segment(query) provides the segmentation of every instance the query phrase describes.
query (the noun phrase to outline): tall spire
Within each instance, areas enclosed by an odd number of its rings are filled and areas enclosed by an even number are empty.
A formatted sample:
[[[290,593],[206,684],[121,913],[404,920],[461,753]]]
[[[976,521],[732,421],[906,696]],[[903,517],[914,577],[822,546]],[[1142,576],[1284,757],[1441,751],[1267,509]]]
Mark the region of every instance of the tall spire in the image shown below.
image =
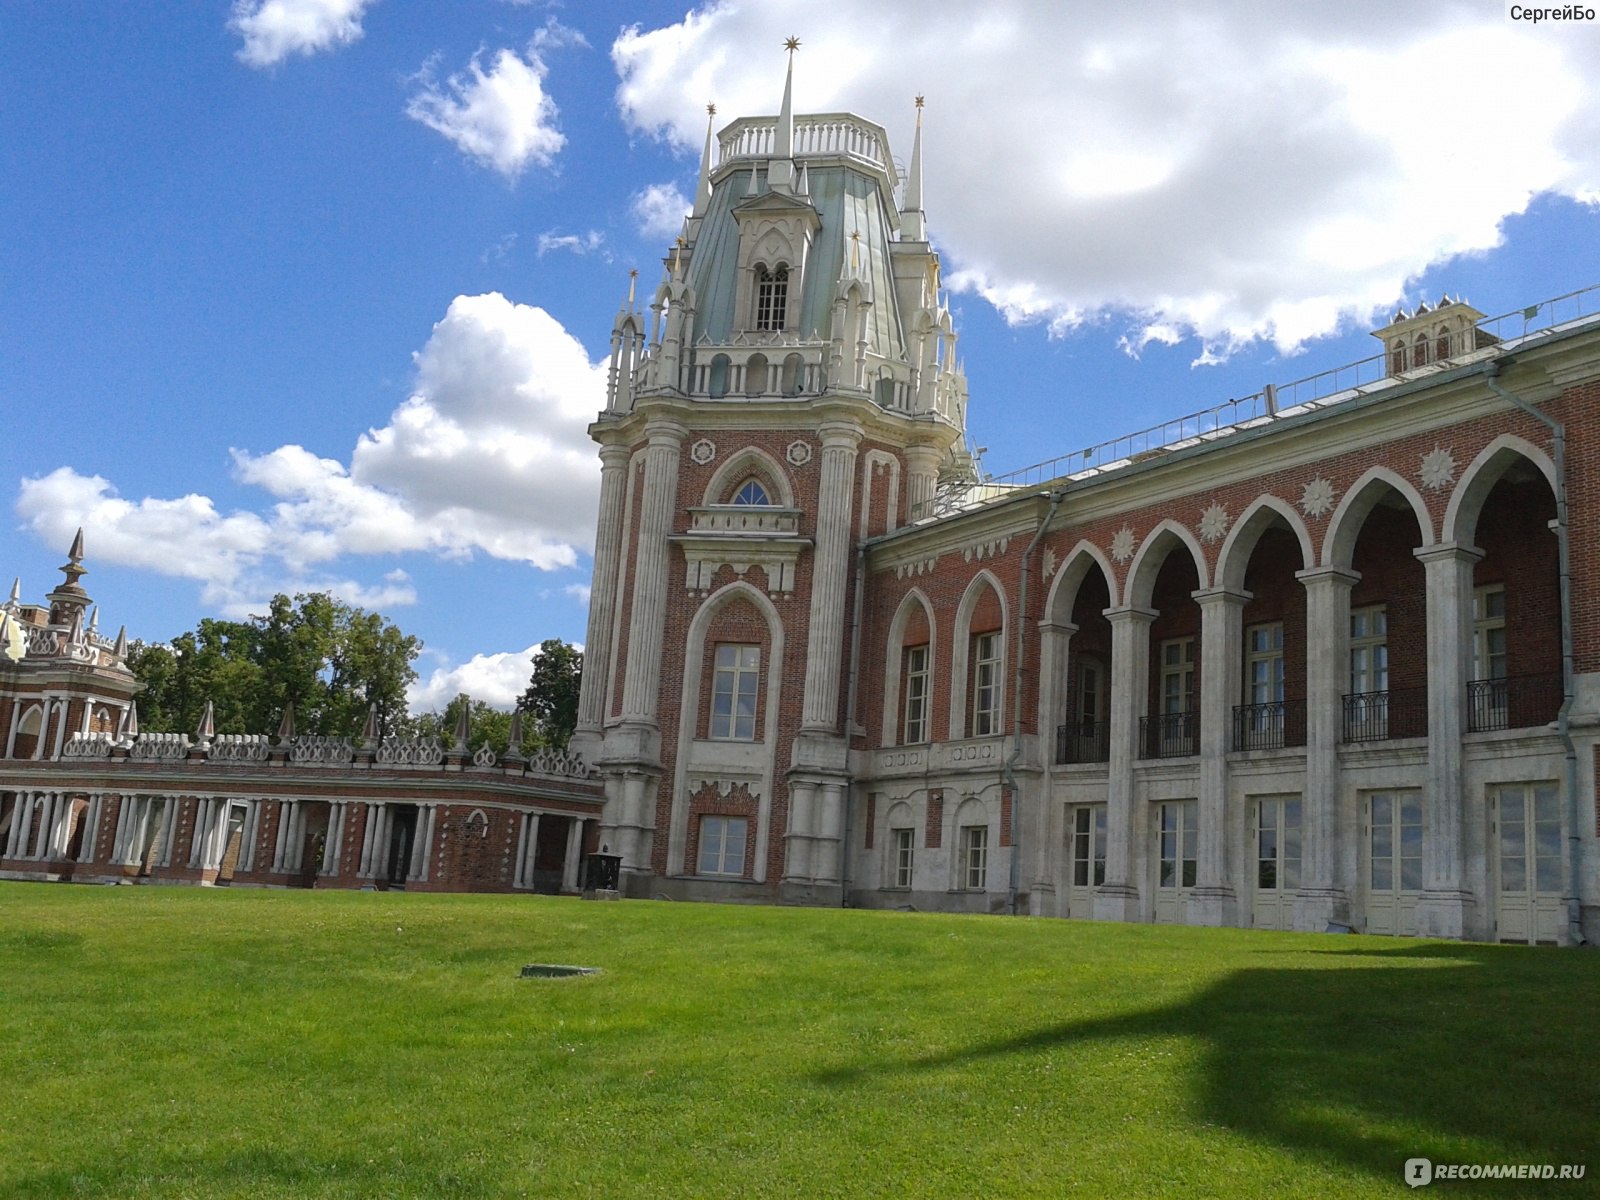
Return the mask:
[[[77,531],[69,552],[69,562],[60,568],[66,578],[62,588],[81,592],[77,581],[88,572],[81,565],[84,554],[83,545],[83,531],[81,526]]]
[[[920,242],[924,238],[922,187],[922,112],[925,97],[919,95],[915,98],[916,120],[913,147],[902,208],[902,239]]]
[[[781,108],[777,123],[772,153],[768,163],[767,182],[769,190],[782,194],[792,194],[795,177],[793,157],[794,127],[792,97],[793,57],[800,44],[797,37],[786,38],[784,45],[789,57]]]
[[[14,578],[13,584],[6,607],[10,609],[14,609],[20,606],[21,601],[20,576]]]
[[[782,102],[777,129],[774,157],[781,159],[793,159],[793,126],[792,93],[793,62],[794,54],[801,44],[798,38],[792,36],[786,39],[784,46],[788,54],[788,62]]]
[[[708,209],[711,193],[711,178],[713,130],[716,107],[714,103],[708,103],[706,109],[708,116],[707,126],[696,194],[691,218],[702,218]]]

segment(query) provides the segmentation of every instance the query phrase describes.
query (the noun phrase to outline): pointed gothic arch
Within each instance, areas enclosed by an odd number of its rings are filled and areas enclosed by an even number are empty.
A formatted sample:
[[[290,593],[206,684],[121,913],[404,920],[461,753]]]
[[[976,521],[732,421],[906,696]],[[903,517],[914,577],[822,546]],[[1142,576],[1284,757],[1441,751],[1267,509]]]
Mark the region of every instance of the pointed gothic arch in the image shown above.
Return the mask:
[[[929,681],[937,679],[937,628],[932,604],[920,588],[913,586],[902,599],[891,621],[886,648],[881,744],[887,746],[901,744],[903,729],[900,724],[903,663],[907,646],[906,632],[915,614],[920,611],[926,620],[928,656],[927,670]],[[930,730],[926,741],[934,741],[931,718],[932,698],[928,698]]]
[[[729,456],[712,475],[702,496],[701,505],[719,505],[732,503],[737,489],[752,477],[758,480],[765,488],[773,504],[785,508],[794,508],[794,496],[789,475],[772,455],[757,447],[747,446]]]
[[[1169,518],[1159,523],[1149,531],[1129,565],[1123,594],[1127,604],[1137,607],[1148,607],[1160,569],[1169,553],[1180,545],[1188,550],[1194,562],[1199,590],[1210,587],[1208,563],[1200,542],[1188,528],[1176,520]]]
[[[948,737],[951,741],[973,736],[970,730],[973,698],[969,683],[971,641],[974,636],[972,624],[975,611],[987,593],[992,591],[998,602],[999,616],[999,676],[1002,683],[998,690],[994,718],[999,728],[1004,729],[1006,687],[1002,684],[1006,677],[1010,632],[1009,612],[1004,588],[991,570],[984,568],[979,571],[969,583],[958,605],[954,621],[951,647],[950,696]]]
[[[1301,569],[1309,569],[1316,564],[1316,552],[1311,536],[1300,515],[1290,503],[1274,495],[1265,494],[1250,503],[1234,523],[1219,551],[1216,575],[1217,586],[1235,592],[1244,590],[1244,581],[1251,557],[1262,535],[1281,521],[1295,538],[1301,551]]]
[[[1417,522],[1423,547],[1435,545],[1434,527],[1425,502],[1417,489],[1395,471],[1383,466],[1374,466],[1357,479],[1346,491],[1331,517],[1324,538],[1321,565],[1349,569],[1363,522],[1391,489],[1409,506]]]
[[[1483,507],[1494,487],[1508,471],[1521,462],[1529,463],[1541,473],[1554,496],[1557,485],[1555,466],[1548,454],[1538,446],[1518,436],[1505,434],[1492,440],[1462,472],[1460,479],[1453,491],[1442,521],[1442,540],[1451,544],[1473,544]]]

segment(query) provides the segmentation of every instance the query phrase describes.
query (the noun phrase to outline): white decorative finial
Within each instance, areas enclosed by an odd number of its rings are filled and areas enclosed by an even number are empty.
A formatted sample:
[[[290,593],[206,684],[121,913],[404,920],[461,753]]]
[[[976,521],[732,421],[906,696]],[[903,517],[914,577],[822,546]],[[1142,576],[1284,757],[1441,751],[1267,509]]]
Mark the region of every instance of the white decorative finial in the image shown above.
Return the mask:
[[[691,214],[691,218],[703,217],[708,208],[711,194],[711,161],[714,119],[716,111],[715,103],[708,103],[706,107],[708,119],[699,177],[694,205]]]

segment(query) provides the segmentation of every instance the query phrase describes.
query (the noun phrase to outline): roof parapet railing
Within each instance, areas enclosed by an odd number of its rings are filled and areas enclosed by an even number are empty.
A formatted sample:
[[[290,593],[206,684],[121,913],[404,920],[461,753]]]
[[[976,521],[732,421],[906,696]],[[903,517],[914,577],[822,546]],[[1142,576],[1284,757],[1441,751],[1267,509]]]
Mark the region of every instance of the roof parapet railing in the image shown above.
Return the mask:
[[[1394,374],[1386,351],[1279,385],[1268,384],[1261,392],[1235,399],[1000,475],[987,475],[939,494],[931,515],[939,516],[1016,491],[1061,479],[1090,477],[1262,424],[1292,412],[1325,407],[1493,353],[1502,353],[1535,336],[1591,321],[1600,313],[1600,283],[1476,322],[1473,328],[1483,336],[1462,340],[1450,353],[1421,366]]]

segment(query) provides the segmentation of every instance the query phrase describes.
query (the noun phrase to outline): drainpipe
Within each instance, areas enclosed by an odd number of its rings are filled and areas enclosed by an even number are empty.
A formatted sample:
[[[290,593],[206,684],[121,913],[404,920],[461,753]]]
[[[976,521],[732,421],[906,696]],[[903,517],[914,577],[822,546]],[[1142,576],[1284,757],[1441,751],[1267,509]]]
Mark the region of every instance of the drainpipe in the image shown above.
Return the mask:
[[[1016,645],[1014,661],[1014,693],[1012,723],[1012,749],[1002,768],[1002,783],[1010,792],[1012,804],[1012,836],[1007,903],[1009,915],[1017,915],[1017,902],[1022,855],[1024,822],[1020,818],[1020,797],[1015,778],[1015,766],[1021,755],[1021,729],[1027,613],[1028,587],[1032,557],[1057,509],[1065,498],[1066,488],[1062,487],[1050,493],[1050,504],[1022,557],[1020,576]]]
[[[1568,907],[1569,945],[1581,945],[1584,941],[1581,929],[1581,844],[1579,830],[1578,768],[1577,753],[1570,731],[1570,719],[1575,697],[1574,642],[1571,615],[1571,583],[1566,466],[1565,462],[1566,432],[1564,424],[1511,392],[1496,382],[1504,363],[1498,359],[1484,365],[1484,380],[1492,392],[1550,428],[1555,474],[1556,528],[1557,532],[1563,699],[1557,718],[1557,731],[1565,752],[1568,844]]]
[[[856,720],[860,656],[860,635],[865,587],[864,566],[866,549],[863,541],[856,549],[855,592],[853,602],[845,732],[847,760]],[[850,855],[854,790],[853,775],[845,787],[842,833],[843,839],[840,852],[841,908],[849,907],[848,892],[850,876]]]

